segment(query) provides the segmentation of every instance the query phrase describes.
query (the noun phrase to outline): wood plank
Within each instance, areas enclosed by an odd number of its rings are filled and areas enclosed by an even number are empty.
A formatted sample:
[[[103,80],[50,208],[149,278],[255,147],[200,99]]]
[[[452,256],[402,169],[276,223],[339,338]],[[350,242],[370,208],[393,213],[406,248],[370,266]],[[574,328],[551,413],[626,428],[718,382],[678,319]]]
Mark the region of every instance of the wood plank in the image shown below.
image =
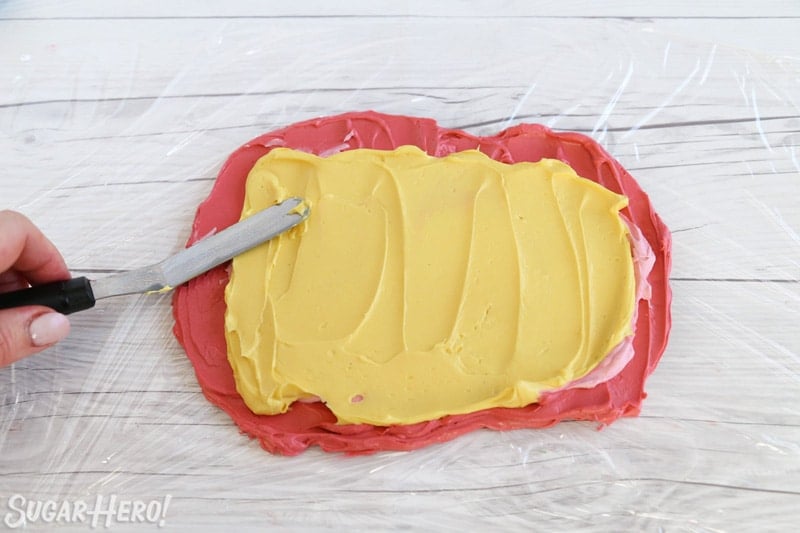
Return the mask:
[[[551,109],[566,99],[572,103],[556,109],[567,110],[600,93],[605,108],[621,86],[620,94],[610,109],[656,103],[666,106],[695,99],[701,94],[743,95],[746,100],[753,89],[766,84],[786,100],[797,99],[790,87],[799,62],[786,59],[777,64],[762,64],[709,43],[656,34],[638,21],[547,20],[542,22],[457,19],[410,20],[406,21],[345,19],[332,26],[321,20],[149,20],[13,21],[0,23],[0,68],[16,74],[0,80],[0,106],[57,100],[64,102],[227,94],[272,94],[299,91],[299,101],[325,89],[341,91],[335,109],[358,107],[361,93],[374,88],[511,88],[521,91],[520,99],[535,84],[532,94]],[[441,47],[440,38],[444,31],[457,46]],[[760,94],[761,113],[768,114],[769,98]],[[785,34],[785,29],[763,27],[758,33]],[[597,50],[596,42],[603,42],[608,53]]]
[[[388,519],[393,526],[463,525],[469,520],[497,526],[544,524],[633,529],[684,526],[711,528],[733,523],[789,525],[798,499],[796,467],[787,469],[786,458],[772,442],[790,443],[796,432],[778,429],[764,437],[738,428],[635,420],[601,431],[574,425],[539,431],[523,431],[500,434],[485,432],[412,453],[386,453],[369,457],[345,458],[312,452],[295,459],[268,456],[253,443],[242,443],[243,437],[222,439],[215,435],[221,427],[148,426],[114,419],[87,432],[83,421],[53,420],[50,431],[75,438],[70,447],[58,442],[54,451],[41,444],[34,453],[17,453],[16,462],[30,466],[7,472],[0,480],[0,489],[57,498],[72,487],[79,487],[82,497],[104,494],[122,494],[130,498],[152,499],[173,496],[167,523],[186,528],[193,524],[218,525],[235,520],[238,527],[286,526],[301,523],[308,527],[341,527],[357,519],[360,524],[377,527]],[[36,464],[39,456],[50,457],[53,452],[64,462]],[[181,453],[175,442],[193,443],[190,453]]]
[[[335,5],[322,1],[301,2],[244,0],[229,1],[224,4],[181,0],[166,3],[153,0],[144,0],[132,5],[117,5],[111,13],[106,2],[95,0],[54,4],[46,0],[13,0],[4,3],[0,16],[34,18],[74,17],[270,17],[305,16],[311,17],[419,16],[464,16],[482,18],[493,14],[510,17],[526,16],[549,17],[641,17],[654,18],[699,17],[718,19],[729,17],[763,18],[768,17],[800,17],[800,8],[796,3],[779,0],[766,0],[757,4],[730,2],[722,3],[711,0],[686,0],[670,1],[662,0],[633,4],[624,0],[614,0],[605,2],[577,1],[552,3],[544,0],[525,1],[521,0],[504,1],[501,8],[489,0],[465,2],[437,2],[432,4],[423,0],[378,5],[367,0],[357,0]]]

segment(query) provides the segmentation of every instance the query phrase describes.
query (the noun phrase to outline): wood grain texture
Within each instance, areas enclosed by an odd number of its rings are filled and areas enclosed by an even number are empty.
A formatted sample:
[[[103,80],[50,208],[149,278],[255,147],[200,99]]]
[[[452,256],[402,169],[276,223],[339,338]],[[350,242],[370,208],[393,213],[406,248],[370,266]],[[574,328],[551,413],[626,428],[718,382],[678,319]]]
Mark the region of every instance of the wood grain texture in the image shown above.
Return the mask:
[[[674,233],[673,336],[661,364],[649,381],[642,416],[617,422],[599,432],[592,424],[566,423],[543,431],[481,432],[419,451],[347,459],[313,450],[295,458],[272,457],[239,433],[227,417],[203,398],[188,361],[171,334],[172,321],[168,296],[134,296],[102,301],[95,310],[74,316],[70,339],[40,355],[0,371],[0,522],[13,493],[32,499],[76,500],[101,494],[148,500],[172,495],[166,523],[168,529],[473,529],[479,526],[503,530],[791,531],[800,517],[800,160],[800,47],[795,29],[800,12],[793,1],[741,6],[711,2],[658,2],[634,8],[623,2],[505,2],[501,12],[488,3],[453,2],[382,5],[372,3],[140,2],[117,6],[95,1],[59,3],[43,0],[0,3],[0,207],[25,211],[57,243],[75,273],[98,276],[155,262],[178,250],[186,240],[196,206],[207,195],[226,154],[259,133],[311,117],[361,109],[434,117],[443,125],[487,135],[524,120],[587,134],[601,142],[638,180]],[[142,530],[143,524],[115,524],[114,529]]]

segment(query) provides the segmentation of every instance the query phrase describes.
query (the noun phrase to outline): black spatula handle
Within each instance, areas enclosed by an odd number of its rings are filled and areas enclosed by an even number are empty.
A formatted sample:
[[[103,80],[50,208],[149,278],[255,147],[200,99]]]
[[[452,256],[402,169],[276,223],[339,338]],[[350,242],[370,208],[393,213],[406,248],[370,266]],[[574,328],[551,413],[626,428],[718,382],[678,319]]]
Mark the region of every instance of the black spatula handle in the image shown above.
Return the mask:
[[[95,298],[89,280],[85,277],[79,277],[68,280],[48,283],[7,293],[0,293],[0,309],[10,308],[31,305],[40,305],[49,307],[63,314],[68,314],[91,308],[95,305]]]

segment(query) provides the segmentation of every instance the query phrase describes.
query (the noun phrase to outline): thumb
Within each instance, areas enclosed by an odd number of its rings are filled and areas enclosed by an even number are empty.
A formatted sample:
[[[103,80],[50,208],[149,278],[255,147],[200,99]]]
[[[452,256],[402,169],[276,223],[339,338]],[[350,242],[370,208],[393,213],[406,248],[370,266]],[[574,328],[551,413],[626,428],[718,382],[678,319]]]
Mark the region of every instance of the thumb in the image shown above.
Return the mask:
[[[20,359],[45,349],[66,337],[70,329],[70,325],[67,317],[48,308],[39,306],[29,306],[18,308],[0,310],[0,367],[9,365]]]

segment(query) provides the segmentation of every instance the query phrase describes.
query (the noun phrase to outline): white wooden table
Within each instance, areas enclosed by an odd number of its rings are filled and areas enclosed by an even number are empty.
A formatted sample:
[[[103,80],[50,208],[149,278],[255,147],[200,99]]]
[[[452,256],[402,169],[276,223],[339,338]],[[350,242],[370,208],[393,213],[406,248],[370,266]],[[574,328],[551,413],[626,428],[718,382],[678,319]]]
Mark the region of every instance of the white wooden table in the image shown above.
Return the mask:
[[[588,423],[564,423],[548,430],[477,433],[419,451],[350,458],[311,450],[295,458],[271,456],[238,432],[230,419],[203,398],[188,360],[173,337],[169,296],[119,297],[74,317],[71,338],[51,350],[0,371],[0,519],[10,513],[9,497],[29,501],[162,500],[170,496],[163,524],[167,529],[335,529],[669,531],[795,531],[800,514],[800,34],[800,4],[787,1],[720,7],[721,2],[664,2],[631,8],[620,3],[504,2],[502,13],[490,2],[339,3],[335,2],[126,2],[0,1],[0,207],[24,211],[58,244],[75,274],[97,276],[152,263],[178,250],[186,240],[196,205],[208,194],[220,164],[234,148],[258,134],[310,117],[364,109],[434,117],[443,125],[485,135],[524,120],[589,134],[604,144],[638,179],[674,233],[673,334],[661,364],[648,382],[643,414],[598,431]],[[153,524],[115,522],[113,529],[152,530]]]

